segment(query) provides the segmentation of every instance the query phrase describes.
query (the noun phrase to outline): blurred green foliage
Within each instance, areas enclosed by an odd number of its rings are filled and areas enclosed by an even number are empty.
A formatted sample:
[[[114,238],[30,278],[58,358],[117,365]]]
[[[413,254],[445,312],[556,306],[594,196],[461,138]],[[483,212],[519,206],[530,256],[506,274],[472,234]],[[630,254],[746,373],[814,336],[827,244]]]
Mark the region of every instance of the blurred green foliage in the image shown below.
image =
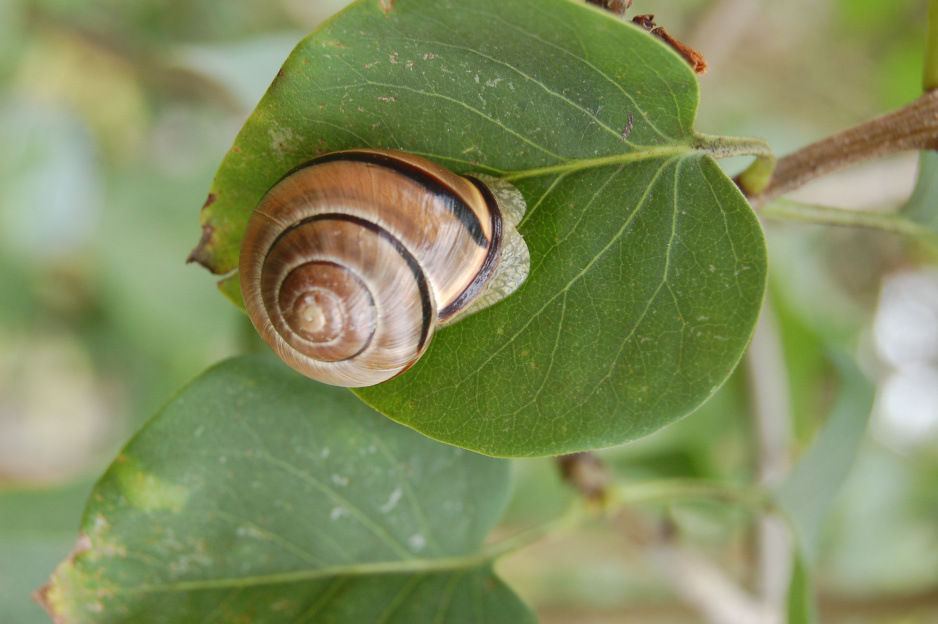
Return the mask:
[[[220,159],[294,43],[342,2],[237,0],[142,1],[6,0],[0,3],[0,566],[0,623],[30,624],[50,621],[27,597],[71,548],[91,476],[99,474],[120,445],[185,382],[224,356],[257,347],[245,319],[212,289],[212,276],[184,262],[198,232],[198,212]],[[636,0],[632,13],[654,13],[671,33],[712,54],[710,75],[702,77],[700,131],[718,134],[758,134],[770,138],[780,154],[917,97],[926,2],[919,0],[754,0],[755,11],[739,26],[723,20],[715,31],[702,28],[724,2]],[[927,621],[936,611],[933,588],[938,584],[938,444],[934,439],[899,451],[871,435],[865,442],[822,534],[817,579],[831,621]],[[879,372],[864,347],[881,277],[918,259],[886,235],[857,235],[806,227],[770,225],[771,288],[788,366],[796,452],[808,447],[833,403],[838,384],[827,352],[866,353],[865,369]],[[570,538],[568,547],[523,553],[504,564],[507,579],[532,600],[547,622],[576,621],[556,614],[654,605],[675,599],[666,579],[654,575],[636,549],[598,528]],[[650,437],[603,453],[616,472],[631,481],[662,477],[707,477],[748,483],[757,473],[745,369],[741,369],[698,413]],[[675,531],[733,570],[745,570],[752,546],[745,519],[707,505],[676,504],[637,512],[640,520]],[[559,512],[570,495],[548,460],[517,461],[515,498],[505,523],[510,527],[525,526]],[[877,600],[898,606],[892,620],[861,619],[860,613]],[[898,598],[915,596],[920,619]]]
[[[894,0],[887,5],[877,0],[837,0],[838,19],[832,33],[832,39],[847,42],[865,57],[860,61],[875,80],[873,93],[885,109],[895,108],[907,103],[919,95],[923,61],[921,31],[927,15],[927,3],[916,0]],[[909,36],[914,32],[919,36]]]

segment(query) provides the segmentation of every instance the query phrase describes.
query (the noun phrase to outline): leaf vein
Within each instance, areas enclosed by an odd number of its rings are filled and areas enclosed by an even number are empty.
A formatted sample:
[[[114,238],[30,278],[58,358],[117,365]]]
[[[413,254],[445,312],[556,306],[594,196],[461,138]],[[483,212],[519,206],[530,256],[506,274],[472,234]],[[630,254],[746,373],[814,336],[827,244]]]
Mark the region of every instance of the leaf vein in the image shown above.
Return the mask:
[[[371,520],[363,510],[311,475],[295,468],[286,462],[265,454],[260,459],[278,467],[308,484],[330,497],[334,501],[346,509],[370,532],[399,556],[404,559],[413,559],[411,553],[389,533],[382,527]]]
[[[575,54],[567,49],[527,31],[508,22],[495,15],[491,15],[496,21],[500,22],[505,26],[531,39],[558,50],[564,54],[571,57],[585,65],[598,74],[601,78],[615,86],[629,101],[635,107],[637,112],[651,129],[661,137],[668,141],[673,141],[674,139],[661,131],[650,119],[647,114],[638,103],[637,100],[616,81],[610,76],[586,59]],[[465,9],[469,12],[481,12]]]
[[[292,624],[302,624],[305,622],[312,622],[314,617],[321,612],[341,589],[351,581],[350,577],[344,576],[340,576],[335,579],[320,595],[311,606],[311,607],[297,617]]]
[[[424,575],[415,574],[410,577],[401,589],[394,597],[383,613],[379,617],[374,624],[386,624],[397,610],[399,610],[409,596],[424,579]]]
[[[476,55],[489,61],[507,68],[539,87],[546,93],[562,101],[586,115],[604,130],[622,142],[622,133],[612,128],[602,121],[593,113],[586,108],[554,90],[537,78],[508,63],[474,49],[468,47],[436,41],[423,41],[415,39],[407,39],[411,42],[451,48]],[[643,149],[651,146],[640,146],[626,139],[624,143],[636,149]]]
[[[662,171],[678,157],[676,156],[666,160],[656,171],[651,182],[647,186],[635,209],[625,221],[620,229],[612,236],[610,240],[564,287],[546,300],[542,306],[527,319],[525,323],[486,358],[473,372],[459,380],[453,386],[445,388],[441,387],[432,393],[436,394],[442,392],[449,392],[459,387],[468,380],[475,377],[496,357],[516,340],[545,309],[551,305],[560,296],[565,293],[587,273],[592,267],[621,237],[634,217],[644,204]]]

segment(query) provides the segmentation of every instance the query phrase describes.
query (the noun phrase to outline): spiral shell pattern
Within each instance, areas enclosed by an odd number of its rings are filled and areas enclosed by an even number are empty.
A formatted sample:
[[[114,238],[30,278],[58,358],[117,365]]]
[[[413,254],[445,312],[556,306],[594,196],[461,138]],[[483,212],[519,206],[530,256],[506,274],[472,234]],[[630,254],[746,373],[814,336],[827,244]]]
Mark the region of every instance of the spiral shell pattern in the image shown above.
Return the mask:
[[[457,314],[483,290],[496,268],[501,250],[502,220],[497,200],[485,184],[474,178],[462,177],[418,156],[385,150],[356,150],[329,154],[300,165],[275,184],[260,201],[249,221],[241,249],[240,280],[247,311],[259,333],[281,358],[301,373],[328,384],[354,387],[378,384],[409,368],[427,348],[436,326]]]

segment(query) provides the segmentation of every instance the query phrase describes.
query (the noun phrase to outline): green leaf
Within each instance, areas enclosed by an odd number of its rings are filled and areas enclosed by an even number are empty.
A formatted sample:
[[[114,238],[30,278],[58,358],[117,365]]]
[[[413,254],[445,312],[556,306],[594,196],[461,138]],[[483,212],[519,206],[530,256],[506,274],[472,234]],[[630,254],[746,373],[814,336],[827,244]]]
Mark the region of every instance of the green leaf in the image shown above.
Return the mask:
[[[874,398],[874,387],[852,361],[845,357],[839,357],[834,360],[841,378],[841,386],[838,398],[824,426],[812,445],[798,461],[785,480],[776,490],[776,500],[795,528],[802,556],[808,564],[815,560],[822,527],[835,496],[848,474],[865,433]]]
[[[531,251],[532,265],[527,284],[505,301],[440,332],[421,361],[400,378],[358,394],[388,416],[434,438],[492,455],[535,456],[610,446],[647,434],[693,411],[724,382],[737,363],[751,335],[763,295],[767,271],[762,231],[746,200],[708,154],[725,152],[727,141],[697,135],[693,128],[698,99],[697,79],[681,57],[647,33],[594,8],[568,0],[479,0],[472,2],[398,0],[387,14],[376,0],[359,1],[297,46],[223,161],[202,216],[204,238],[191,257],[218,273],[234,272],[246,220],[263,193],[293,166],[324,152],[363,146],[402,149],[430,158],[459,172],[479,171],[513,180],[530,206],[520,229]],[[235,279],[227,279],[225,293],[238,302]]]
[[[787,610],[787,624],[813,624],[817,623],[816,600],[810,574],[810,568],[801,555],[796,553],[794,560],[792,579],[789,586]]]
[[[912,195],[906,205],[902,208],[901,213],[918,223],[928,226],[932,230],[938,233],[938,151],[923,151],[920,155],[918,176],[916,186]]]
[[[205,373],[180,393],[130,443],[92,491],[75,555],[62,562],[40,596],[59,623],[226,622],[288,623],[313,622],[534,622],[531,613],[491,571],[492,560],[481,545],[506,505],[510,464],[437,443],[377,415],[346,391],[311,383],[272,358],[248,357],[226,361]]]

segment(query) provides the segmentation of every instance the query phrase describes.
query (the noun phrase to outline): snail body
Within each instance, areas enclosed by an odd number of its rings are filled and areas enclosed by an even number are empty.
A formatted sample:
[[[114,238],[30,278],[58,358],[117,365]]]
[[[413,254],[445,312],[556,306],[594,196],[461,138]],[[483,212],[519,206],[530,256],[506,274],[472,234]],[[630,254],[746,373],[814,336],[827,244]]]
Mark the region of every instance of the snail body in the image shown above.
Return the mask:
[[[363,149],[328,154],[297,166],[272,187],[260,201],[248,223],[240,255],[240,280],[247,311],[259,333],[285,362],[303,374],[329,384],[353,387],[373,385],[387,380],[409,368],[425,352],[436,329],[493,304],[517,289],[527,276],[530,261],[527,249],[516,227],[525,211],[524,199],[511,184],[485,176],[460,176],[421,157],[395,151]]]

